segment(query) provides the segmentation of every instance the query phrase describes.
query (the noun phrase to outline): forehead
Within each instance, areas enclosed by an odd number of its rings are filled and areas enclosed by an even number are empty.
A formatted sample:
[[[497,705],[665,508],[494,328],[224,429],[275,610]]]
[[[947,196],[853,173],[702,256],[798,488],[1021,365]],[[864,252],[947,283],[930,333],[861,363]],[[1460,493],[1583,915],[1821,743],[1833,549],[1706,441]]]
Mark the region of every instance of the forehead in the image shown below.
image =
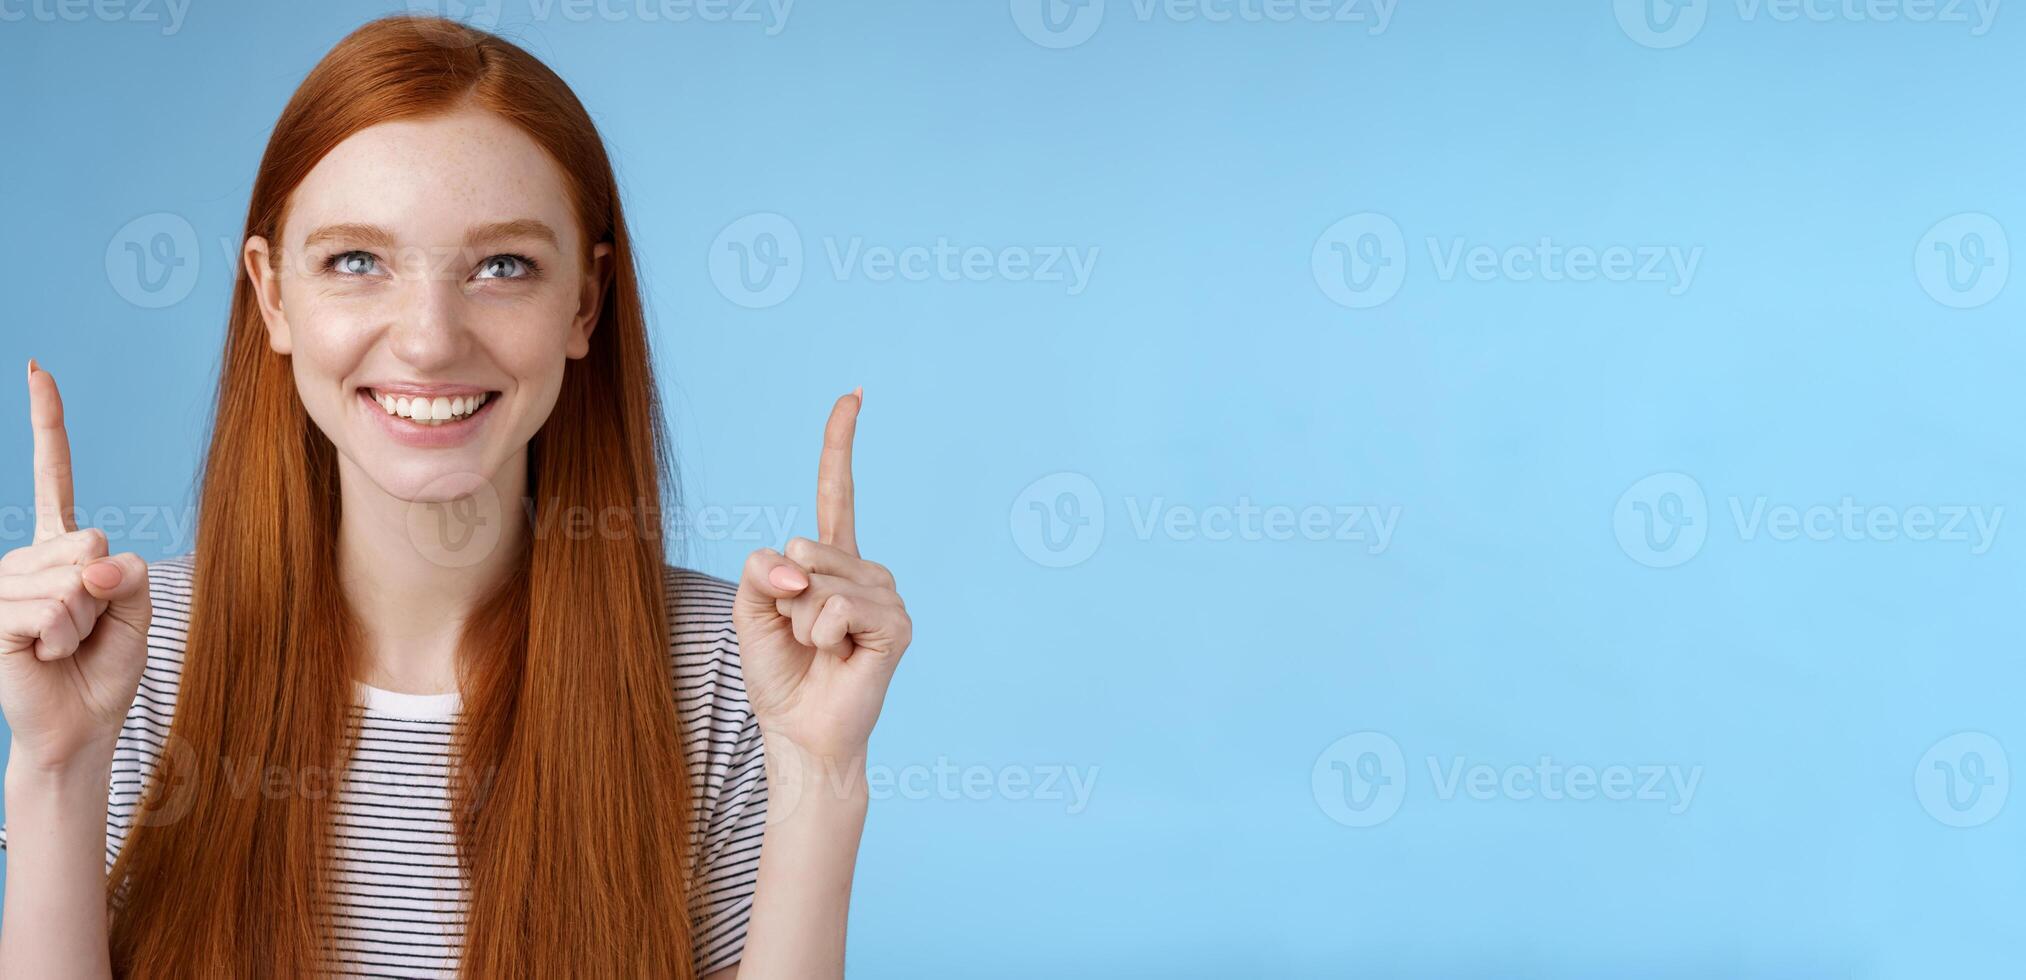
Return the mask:
[[[494,113],[465,109],[451,114],[377,124],[353,134],[320,160],[292,195],[282,236],[286,242],[300,242],[311,230],[332,223],[376,224],[407,243],[456,243],[469,226],[531,218],[553,227],[568,253],[580,237],[563,174],[546,152],[519,128]]]

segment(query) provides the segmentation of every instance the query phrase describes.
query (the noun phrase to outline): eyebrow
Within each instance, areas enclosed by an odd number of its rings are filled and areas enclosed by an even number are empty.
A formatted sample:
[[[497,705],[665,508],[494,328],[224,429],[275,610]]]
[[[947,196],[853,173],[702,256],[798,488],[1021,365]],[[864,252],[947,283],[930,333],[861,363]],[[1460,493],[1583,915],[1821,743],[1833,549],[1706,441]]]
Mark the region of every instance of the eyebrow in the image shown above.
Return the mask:
[[[487,243],[516,239],[530,239],[543,242],[554,248],[559,248],[558,237],[548,225],[536,219],[514,219],[475,226],[466,232],[462,246],[471,248]],[[305,249],[329,240],[338,240],[370,247],[390,247],[393,241],[391,233],[375,225],[356,223],[340,223],[320,227],[308,235],[304,243]]]

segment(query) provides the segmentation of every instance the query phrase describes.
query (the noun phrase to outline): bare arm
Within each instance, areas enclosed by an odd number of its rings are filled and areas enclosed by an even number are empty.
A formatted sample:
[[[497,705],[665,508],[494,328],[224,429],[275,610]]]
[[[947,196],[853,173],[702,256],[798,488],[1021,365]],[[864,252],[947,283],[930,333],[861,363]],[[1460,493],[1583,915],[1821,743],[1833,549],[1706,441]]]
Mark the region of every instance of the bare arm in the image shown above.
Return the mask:
[[[108,783],[112,752],[110,746],[92,762],[49,769],[24,760],[17,746],[4,775],[8,822],[8,851],[3,920],[0,924],[0,976],[59,979],[110,978],[105,868]]]
[[[770,810],[764,835],[743,963],[748,978],[843,978],[846,928],[854,868],[868,806],[864,755],[826,761],[815,758],[777,736],[766,743]]]

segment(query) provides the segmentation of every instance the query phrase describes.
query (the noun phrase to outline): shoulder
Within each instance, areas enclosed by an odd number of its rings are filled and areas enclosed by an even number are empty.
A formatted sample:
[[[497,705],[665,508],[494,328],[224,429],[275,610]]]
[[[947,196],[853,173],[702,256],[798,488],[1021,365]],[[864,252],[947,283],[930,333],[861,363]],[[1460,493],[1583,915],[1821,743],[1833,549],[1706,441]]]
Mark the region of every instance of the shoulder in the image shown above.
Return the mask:
[[[151,608],[147,658],[136,708],[149,707],[148,695],[155,695],[153,706],[165,710],[171,707],[183,664],[194,598],[194,554],[187,553],[149,563],[148,574]],[[144,718],[149,712],[139,711]]]
[[[664,565],[663,575],[672,677],[678,706],[693,732],[702,726],[715,733],[743,721],[749,713],[732,612],[737,590],[734,583],[693,570]]]
[[[108,868],[123,847],[147,779],[158,769],[165,752],[179,692],[194,595],[194,554],[187,553],[148,563],[151,616],[143,674],[117,736],[109,781],[107,836]]]
[[[155,705],[165,709],[171,706],[183,664],[194,597],[194,554],[186,553],[148,563],[148,575],[151,609],[147,657],[140,694],[167,695]]]
[[[733,583],[704,573],[671,565],[664,565],[662,572],[664,594],[673,642],[695,642],[720,637],[735,645],[736,639],[732,629],[732,610],[738,587]]]
[[[663,589],[669,634],[670,652],[679,670],[685,675],[710,670],[713,664],[737,669],[738,643],[732,615],[737,590],[733,583],[699,572],[674,566],[663,566]]]
[[[187,609],[191,598],[194,578],[195,553],[185,553],[168,558],[158,559],[148,563],[149,583],[152,600],[157,607],[167,604],[173,608]]]
[[[710,973],[740,960],[756,882],[768,804],[763,739],[747,698],[732,613],[737,591],[734,583],[687,569],[666,567],[664,577],[676,698],[684,729],[683,743],[695,806],[691,820],[692,842],[696,849],[698,893],[695,929],[699,975]]]

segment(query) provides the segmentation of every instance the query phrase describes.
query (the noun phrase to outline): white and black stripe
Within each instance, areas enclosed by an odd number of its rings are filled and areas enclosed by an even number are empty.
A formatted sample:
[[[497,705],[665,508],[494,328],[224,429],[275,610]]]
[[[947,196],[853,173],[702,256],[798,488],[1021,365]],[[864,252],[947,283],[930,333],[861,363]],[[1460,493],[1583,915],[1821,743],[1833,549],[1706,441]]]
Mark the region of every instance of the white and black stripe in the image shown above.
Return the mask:
[[[454,976],[461,952],[466,899],[447,799],[457,695],[414,696],[363,687],[363,705],[355,708],[359,738],[335,799],[333,896],[330,914],[331,966],[338,975],[409,978]],[[695,807],[692,831],[698,846],[696,960],[701,975],[739,960],[755,885],[767,797],[760,733],[748,705],[731,617],[735,586],[719,579],[672,567],[664,569],[673,674]],[[112,769],[107,824],[107,869],[125,843],[144,780],[159,766],[178,691],[191,607],[194,556],[184,555],[149,565],[153,614],[145,673],[118,738]]]

